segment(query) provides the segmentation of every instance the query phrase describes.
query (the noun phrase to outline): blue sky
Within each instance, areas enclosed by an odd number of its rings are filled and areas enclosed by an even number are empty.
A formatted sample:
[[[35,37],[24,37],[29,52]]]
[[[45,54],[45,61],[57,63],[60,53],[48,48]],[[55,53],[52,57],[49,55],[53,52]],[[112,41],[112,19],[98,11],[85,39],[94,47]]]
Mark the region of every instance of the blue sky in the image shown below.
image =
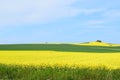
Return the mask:
[[[0,0],[0,43],[2,44],[15,43],[29,43],[50,42],[85,42],[92,41],[101,40],[105,42],[116,43],[120,43],[120,37],[119,39],[120,31],[120,0]]]

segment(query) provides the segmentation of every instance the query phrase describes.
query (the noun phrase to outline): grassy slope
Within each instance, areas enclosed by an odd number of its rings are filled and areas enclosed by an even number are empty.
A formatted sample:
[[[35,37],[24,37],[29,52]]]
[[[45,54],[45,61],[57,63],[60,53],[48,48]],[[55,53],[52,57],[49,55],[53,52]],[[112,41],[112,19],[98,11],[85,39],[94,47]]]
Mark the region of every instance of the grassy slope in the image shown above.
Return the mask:
[[[84,46],[86,45],[81,45],[67,44],[11,44],[9,45],[0,45],[0,50],[42,50],[46,51],[44,50],[49,51],[60,51],[64,52],[62,51],[67,52],[94,52],[97,53],[95,52],[100,53],[105,53],[116,52],[120,52],[120,46],[90,46],[88,45]]]

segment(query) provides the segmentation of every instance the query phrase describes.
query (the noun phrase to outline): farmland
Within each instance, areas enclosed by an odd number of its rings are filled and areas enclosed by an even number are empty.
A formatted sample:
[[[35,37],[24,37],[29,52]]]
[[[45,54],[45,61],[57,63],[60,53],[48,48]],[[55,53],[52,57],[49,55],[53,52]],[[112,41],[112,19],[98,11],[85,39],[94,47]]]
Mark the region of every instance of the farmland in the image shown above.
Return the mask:
[[[120,78],[120,46],[93,46],[83,45],[63,44],[11,44],[7,45],[0,45],[0,79],[7,80],[52,80],[63,80],[61,79],[68,80],[119,80]]]
[[[120,67],[120,53],[91,53],[83,52],[85,53],[81,52],[64,52],[48,51],[0,51],[0,63],[11,64],[17,64],[24,65],[22,64],[28,65],[26,64],[31,65],[39,65],[43,64],[48,65],[68,65],[73,66],[71,65],[92,66],[101,66],[99,65],[104,66],[111,67],[113,68]]]

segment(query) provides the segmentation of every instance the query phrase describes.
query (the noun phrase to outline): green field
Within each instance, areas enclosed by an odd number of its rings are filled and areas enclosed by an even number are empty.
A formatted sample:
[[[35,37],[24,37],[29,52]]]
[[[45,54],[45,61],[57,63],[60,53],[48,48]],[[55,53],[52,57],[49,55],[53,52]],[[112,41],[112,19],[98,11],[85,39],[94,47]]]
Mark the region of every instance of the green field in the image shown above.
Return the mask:
[[[24,50],[37,51],[35,50],[40,51],[53,51],[68,52],[85,52],[100,53],[107,53],[116,52],[120,52],[120,46],[95,46],[81,45],[67,44],[11,44],[7,45],[0,45],[0,50],[20,50],[24,51],[22,50],[26,51]]]
[[[91,46],[85,45],[65,44],[10,44],[8,45],[0,45],[0,80],[63,80],[61,79],[66,80],[120,80],[120,46]]]

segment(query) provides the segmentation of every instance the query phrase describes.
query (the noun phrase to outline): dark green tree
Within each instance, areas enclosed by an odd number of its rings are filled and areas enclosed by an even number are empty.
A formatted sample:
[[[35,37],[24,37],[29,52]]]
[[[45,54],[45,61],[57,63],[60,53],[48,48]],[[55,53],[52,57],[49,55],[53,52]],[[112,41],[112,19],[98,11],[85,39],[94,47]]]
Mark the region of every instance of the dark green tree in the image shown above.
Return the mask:
[[[99,43],[103,42],[101,40],[97,40],[96,42],[101,42]]]

